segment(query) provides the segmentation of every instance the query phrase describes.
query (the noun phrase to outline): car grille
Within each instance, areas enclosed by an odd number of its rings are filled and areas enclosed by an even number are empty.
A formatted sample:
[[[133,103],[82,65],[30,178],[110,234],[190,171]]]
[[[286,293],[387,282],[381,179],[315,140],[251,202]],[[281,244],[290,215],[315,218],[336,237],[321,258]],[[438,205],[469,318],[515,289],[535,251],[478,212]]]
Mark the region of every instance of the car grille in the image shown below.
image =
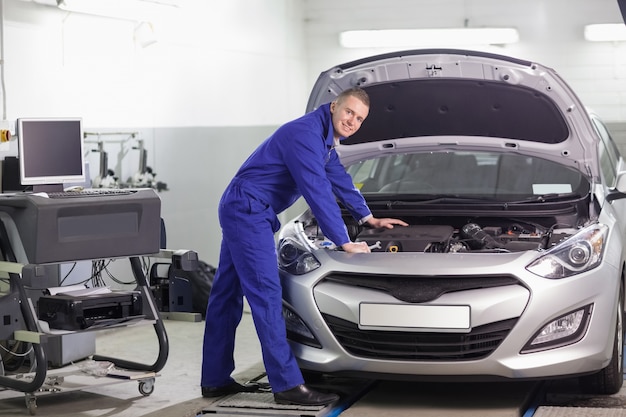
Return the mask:
[[[332,273],[325,277],[325,280],[345,285],[362,287],[385,292],[402,301],[414,303],[420,303],[434,300],[446,293],[469,290],[520,284],[516,278],[508,275],[470,276],[407,276],[385,275],[364,275],[344,273]]]
[[[322,314],[331,331],[342,347],[355,356],[374,359],[436,361],[456,361],[480,359],[485,357],[495,350],[516,323],[518,318],[511,319],[476,327],[470,333],[447,333],[362,330],[354,323],[330,315]]]

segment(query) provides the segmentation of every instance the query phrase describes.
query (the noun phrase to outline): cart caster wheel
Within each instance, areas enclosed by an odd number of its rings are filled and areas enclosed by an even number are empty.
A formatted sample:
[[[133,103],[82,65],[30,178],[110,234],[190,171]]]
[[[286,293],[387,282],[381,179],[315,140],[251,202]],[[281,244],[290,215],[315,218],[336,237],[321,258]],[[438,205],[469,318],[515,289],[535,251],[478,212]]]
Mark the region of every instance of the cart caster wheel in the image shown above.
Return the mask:
[[[37,406],[36,401],[36,396],[32,394],[26,394],[25,398],[26,406],[28,410],[30,415],[35,415],[36,413]]]
[[[147,381],[143,381],[139,382],[138,389],[140,393],[144,396],[148,396],[152,394],[154,390],[154,380],[145,380]]]

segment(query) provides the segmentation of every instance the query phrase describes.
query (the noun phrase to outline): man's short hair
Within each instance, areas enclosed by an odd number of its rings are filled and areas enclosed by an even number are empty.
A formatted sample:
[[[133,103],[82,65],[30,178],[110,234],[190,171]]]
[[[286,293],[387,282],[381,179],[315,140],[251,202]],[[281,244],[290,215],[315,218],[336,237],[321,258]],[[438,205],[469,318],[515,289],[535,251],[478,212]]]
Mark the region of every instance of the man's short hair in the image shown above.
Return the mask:
[[[339,94],[335,100],[335,102],[340,103],[347,97],[352,96],[358,99],[364,103],[368,107],[370,107],[370,101],[369,96],[366,91],[361,88],[357,87],[353,87],[343,91]]]

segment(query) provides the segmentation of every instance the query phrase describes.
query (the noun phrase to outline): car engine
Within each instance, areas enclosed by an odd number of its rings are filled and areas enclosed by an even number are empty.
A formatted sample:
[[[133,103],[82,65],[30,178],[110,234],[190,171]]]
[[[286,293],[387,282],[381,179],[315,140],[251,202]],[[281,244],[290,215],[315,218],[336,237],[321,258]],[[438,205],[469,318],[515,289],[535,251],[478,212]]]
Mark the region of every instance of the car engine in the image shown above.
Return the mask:
[[[422,225],[403,227],[395,227],[391,229],[364,229],[354,241],[365,241],[371,246],[376,246],[371,252],[383,251],[388,252],[420,252],[441,253],[482,251],[495,252],[512,252],[541,249],[546,249],[565,239],[576,231],[569,229],[541,230],[536,229],[531,231],[514,224],[504,229],[499,226],[490,226],[482,227],[476,223],[468,223],[457,229],[447,225]]]

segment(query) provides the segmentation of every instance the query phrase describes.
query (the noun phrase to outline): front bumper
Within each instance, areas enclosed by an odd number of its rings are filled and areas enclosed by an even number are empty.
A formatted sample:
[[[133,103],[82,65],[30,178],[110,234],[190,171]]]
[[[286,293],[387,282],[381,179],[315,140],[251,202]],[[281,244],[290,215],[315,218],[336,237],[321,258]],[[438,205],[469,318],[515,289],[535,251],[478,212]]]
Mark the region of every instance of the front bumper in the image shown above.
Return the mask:
[[[619,284],[619,271],[607,263],[589,272],[562,280],[550,280],[537,277],[524,269],[531,254],[501,254],[487,258],[481,255],[437,254],[371,254],[363,256],[329,252],[318,255],[324,267],[309,276],[291,277],[283,275],[285,302],[297,307],[297,313],[322,345],[321,349],[292,342],[292,347],[301,367],[316,372],[382,375],[389,377],[424,379],[435,377],[470,377],[478,379],[528,379],[565,376],[589,373],[601,370],[611,360]],[[510,330],[492,350],[478,359],[467,356],[420,358],[410,360],[366,357],[349,352],[332,332],[325,318],[329,315],[359,326],[359,307],[363,302],[383,304],[406,304],[386,293],[366,288],[354,288],[323,279],[339,270],[362,275],[453,276],[478,277],[501,276],[504,270],[517,279],[517,285],[452,292],[420,305],[470,306],[470,329],[392,327],[368,328],[361,326],[361,330],[375,331],[383,336],[392,332],[446,334],[457,333],[466,334],[478,327],[506,321],[512,323]],[[569,345],[523,354],[522,349],[544,325],[558,317],[589,305],[594,306],[586,333],[578,342]]]

